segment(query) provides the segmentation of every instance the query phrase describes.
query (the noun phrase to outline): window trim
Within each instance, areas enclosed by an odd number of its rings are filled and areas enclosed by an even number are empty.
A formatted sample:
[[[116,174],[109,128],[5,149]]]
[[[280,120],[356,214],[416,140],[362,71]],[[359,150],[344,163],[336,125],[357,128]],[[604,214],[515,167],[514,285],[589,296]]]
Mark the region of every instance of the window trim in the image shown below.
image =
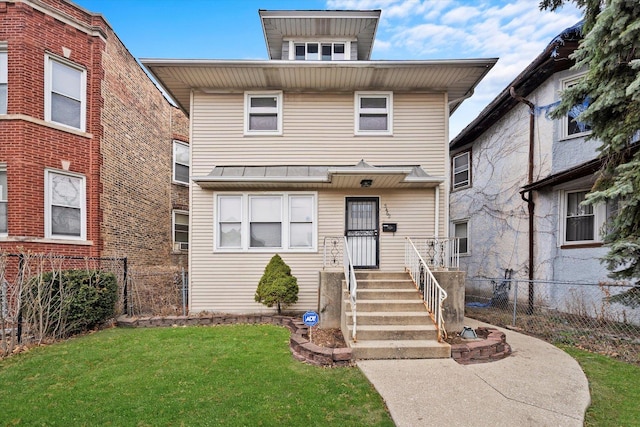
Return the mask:
[[[282,135],[282,125],[283,121],[282,117],[283,105],[283,91],[246,91],[244,98],[244,136],[267,135]],[[276,108],[277,120],[277,129],[273,130],[249,130],[251,110],[250,102],[252,98],[267,97],[272,97],[275,95],[277,104]]]
[[[0,111],[0,114],[4,115],[8,114],[8,56],[8,52],[7,48],[6,43],[0,42],[0,55],[4,56],[4,60],[0,60],[0,85],[4,85],[6,87],[4,103],[6,110],[4,111]]]
[[[602,228],[606,220],[606,204],[600,204],[593,206],[594,228],[593,230],[594,240],[582,240],[570,241],[566,239],[567,224],[568,195],[580,192],[590,192],[590,188],[579,187],[581,188],[562,189],[559,192],[558,241],[558,247],[585,247],[585,245],[601,245],[603,241]]]
[[[7,209],[7,215],[6,222],[7,230],[4,232],[0,231],[0,236],[4,237],[8,236],[9,227],[8,214],[8,182],[7,169],[5,165],[0,165],[0,173],[4,173],[7,181],[7,186],[3,189],[3,185],[0,185],[0,202],[2,202],[6,204]],[[7,198],[5,199],[4,200],[2,195],[5,190],[7,193]]]
[[[172,240],[174,252],[180,253],[188,251],[188,246],[187,246],[186,250],[180,248],[179,244],[185,242],[177,242],[175,236],[176,238],[176,216],[177,214],[181,215],[185,215],[187,218],[187,244],[188,245],[190,244],[190,219],[189,212],[184,210],[174,209],[172,212]]]
[[[179,140],[173,140],[173,151],[172,174],[172,183],[177,184],[190,186],[190,178],[186,181],[181,181],[176,179],[176,165],[178,164],[184,166],[188,168],[190,175],[190,162],[187,164],[185,164],[178,162],[176,154],[176,146],[182,146],[186,147],[190,158],[190,144]]]
[[[351,50],[351,40],[320,40],[289,40],[289,60],[300,61],[322,61],[326,62],[331,61],[341,61],[350,60]],[[308,44],[318,44],[318,59],[308,59]],[[331,45],[331,59],[329,60],[322,59],[322,49],[323,45]],[[305,51],[305,59],[297,59],[296,54],[296,46],[300,45],[304,45]],[[343,59],[336,59],[335,45],[344,45]]]
[[[457,153],[451,157],[451,187],[452,191],[455,191],[463,189],[472,187],[472,150],[470,149],[465,151]],[[463,156],[467,156],[467,180],[466,184],[456,186],[455,178],[456,174],[455,165],[455,159]],[[463,171],[459,171],[459,173]]]
[[[87,209],[86,176],[81,174],[55,169],[45,169],[45,179],[44,188],[45,192],[44,203],[45,238],[54,239],[67,240],[86,241],[87,225]],[[53,233],[51,229],[51,190],[49,182],[49,178],[51,174],[62,175],[76,178],[80,178],[82,182],[80,198],[80,210],[81,214],[80,221],[80,236],[58,235]]]
[[[471,255],[471,251],[469,227],[470,219],[468,218],[462,218],[464,219],[455,220],[451,221],[451,234],[453,238],[456,238],[456,225],[466,224],[466,236],[467,248],[466,252],[459,252],[459,256],[467,256]]]
[[[354,95],[354,135],[360,135],[389,136],[393,135],[393,92],[389,91],[356,91]],[[360,105],[361,105],[360,100],[364,98],[386,98],[387,104],[385,111],[387,118],[387,130],[360,130],[360,116],[362,113]]]
[[[47,53],[45,57],[45,121],[53,123],[67,128],[76,129],[85,132],[86,130],[86,110],[87,72],[85,68],[64,58],[63,58]],[[53,92],[52,83],[53,85],[52,64],[54,61],[68,67],[76,70],[81,73],[80,84],[80,127],[76,127],[63,123],[52,120],[51,115],[51,95]]]
[[[587,131],[569,134],[569,118],[568,114],[563,116],[561,126],[561,140],[564,140],[584,137],[591,134],[592,130],[587,130]],[[564,90],[579,82],[586,75],[586,71],[577,75],[575,75],[559,80],[562,88],[561,90]]]
[[[316,252],[318,243],[318,192],[296,191],[289,192],[244,192],[240,193],[232,192],[219,192],[214,195],[213,220],[214,225],[213,248],[214,252],[236,253],[261,252],[280,252],[303,253]],[[281,247],[251,247],[250,236],[251,214],[250,210],[251,198],[256,197],[270,197],[280,197],[281,207]],[[310,196],[312,204],[311,208],[312,218],[312,244],[308,247],[292,246],[290,237],[291,215],[291,198],[298,196]],[[241,233],[240,246],[232,247],[220,247],[220,223],[219,218],[220,200],[226,197],[240,198],[240,227]]]

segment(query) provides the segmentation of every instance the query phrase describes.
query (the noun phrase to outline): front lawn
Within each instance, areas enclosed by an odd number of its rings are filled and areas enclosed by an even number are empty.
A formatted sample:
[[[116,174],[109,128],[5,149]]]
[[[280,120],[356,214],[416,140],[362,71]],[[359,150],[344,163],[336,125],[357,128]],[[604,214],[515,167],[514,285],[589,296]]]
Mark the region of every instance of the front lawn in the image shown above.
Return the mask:
[[[0,425],[123,426],[213,426],[353,425],[394,426],[382,400],[373,387],[357,368],[320,368],[303,364],[293,359],[288,348],[289,330],[271,325],[237,325],[233,326],[141,329],[111,329],[35,350],[0,361]]]
[[[591,396],[591,404],[585,416],[585,426],[592,427],[602,427],[635,426],[640,424],[640,366],[634,365],[616,360],[609,357],[584,351],[570,346],[561,346],[564,350],[577,360],[588,378]]]

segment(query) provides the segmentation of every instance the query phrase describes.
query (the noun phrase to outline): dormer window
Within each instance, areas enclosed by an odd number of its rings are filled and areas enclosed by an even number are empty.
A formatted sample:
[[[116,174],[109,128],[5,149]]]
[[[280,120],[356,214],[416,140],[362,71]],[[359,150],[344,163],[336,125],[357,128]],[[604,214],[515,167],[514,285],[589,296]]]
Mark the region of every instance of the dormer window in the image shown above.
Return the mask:
[[[293,45],[293,53],[290,59],[299,60],[321,60],[326,61],[350,59],[348,57],[347,42],[295,42]]]

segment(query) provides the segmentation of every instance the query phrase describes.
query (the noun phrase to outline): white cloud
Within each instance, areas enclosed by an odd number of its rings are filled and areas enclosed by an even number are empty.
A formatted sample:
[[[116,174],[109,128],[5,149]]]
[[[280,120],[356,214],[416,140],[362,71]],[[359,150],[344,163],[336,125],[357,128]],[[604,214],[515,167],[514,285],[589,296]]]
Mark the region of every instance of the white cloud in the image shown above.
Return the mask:
[[[581,17],[581,12],[571,4],[556,12],[538,10],[538,0],[487,0],[472,2],[457,0],[327,0],[327,6],[336,9],[382,9],[382,17],[373,54],[374,59],[450,59],[499,57],[499,61],[478,86],[475,95],[464,103],[452,117],[450,129],[452,138],[470,121],[536,57],[554,37],[566,28],[575,24]]]
[[[451,10],[447,12],[442,16],[441,21],[446,24],[463,24],[475,17],[481,14],[481,11],[474,7],[462,6]]]

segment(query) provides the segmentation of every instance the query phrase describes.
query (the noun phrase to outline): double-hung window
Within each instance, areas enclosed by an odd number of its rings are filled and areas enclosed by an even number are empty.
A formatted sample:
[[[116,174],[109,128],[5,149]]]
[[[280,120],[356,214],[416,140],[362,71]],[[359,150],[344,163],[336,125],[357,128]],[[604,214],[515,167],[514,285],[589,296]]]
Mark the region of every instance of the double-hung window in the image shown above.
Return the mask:
[[[454,190],[468,187],[471,185],[471,181],[470,152],[468,151],[454,156],[452,160],[452,173],[453,177],[452,186]]]
[[[618,201],[616,200],[610,203],[593,205],[587,204],[583,204],[589,191],[586,189],[568,190],[560,191],[560,198],[559,245],[568,245],[598,243],[602,243],[602,233],[606,231],[605,227],[608,219],[614,215]]]
[[[6,48],[0,45],[0,114],[7,114],[7,110],[8,78],[8,56]]]
[[[592,130],[589,124],[578,120],[578,116],[589,106],[589,98],[586,98],[582,103],[574,105],[568,112],[563,121],[563,138],[568,138],[586,135]],[[582,76],[581,76],[562,82],[564,90],[574,85],[579,82]]]
[[[315,201],[315,194],[299,193],[282,193],[246,194],[218,194],[216,201],[216,248],[222,250],[262,250],[266,249],[291,250],[309,250],[315,248],[316,242]]]
[[[58,171],[46,170],[45,175],[45,234],[47,238],[76,239],[86,240],[86,191],[85,176]]]
[[[469,254],[468,235],[468,221],[459,221],[453,223],[453,231],[454,237],[458,239],[459,243],[459,254]]]
[[[57,123],[84,131],[86,120],[86,70],[68,61],[46,55],[45,72],[45,120]]]
[[[6,169],[0,169],[0,235],[6,235],[8,231],[7,201],[7,176]]]
[[[173,140],[173,181],[180,183],[189,184],[189,175],[190,171],[189,166],[189,145],[179,141]]]
[[[282,92],[261,92],[251,93],[247,92],[245,95],[245,134],[264,135],[278,135],[282,134]]]
[[[393,119],[392,111],[393,107],[393,97],[391,92],[379,92],[375,93],[369,92],[355,92],[355,134],[360,135],[391,135]]]
[[[189,216],[187,212],[181,211],[173,211],[173,225],[174,247],[176,251],[184,251],[188,250],[189,240]]]

